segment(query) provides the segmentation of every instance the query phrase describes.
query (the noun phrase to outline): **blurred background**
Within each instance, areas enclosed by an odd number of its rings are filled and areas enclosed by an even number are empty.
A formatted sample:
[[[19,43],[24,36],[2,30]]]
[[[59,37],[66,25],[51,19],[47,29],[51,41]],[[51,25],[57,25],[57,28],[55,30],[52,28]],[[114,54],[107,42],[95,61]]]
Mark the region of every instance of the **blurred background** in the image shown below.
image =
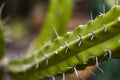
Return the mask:
[[[45,18],[47,14],[47,11],[49,7],[50,0],[0,0],[0,5],[4,5],[2,12],[2,17],[4,25],[5,34],[6,48],[6,53],[5,57],[9,60],[9,58],[17,56],[23,56],[27,50],[30,44],[36,37],[41,30],[42,27],[44,22],[45,22]],[[103,7],[105,6],[105,12],[106,12],[115,4],[115,0],[74,0],[74,4],[71,17],[68,23],[68,26],[67,31],[71,31],[78,25],[85,24],[91,19],[91,15],[90,12],[92,12],[93,18],[102,13],[104,13]],[[106,73],[104,75],[98,70],[96,70],[95,75],[93,75],[87,80],[120,80],[119,76],[118,74],[120,73],[119,69],[120,65],[119,64],[113,62],[116,65],[117,64],[117,72],[116,69],[113,69],[114,66],[113,65],[112,67],[110,62],[112,62],[113,61],[106,61],[106,64],[100,64],[104,66],[103,67],[102,69],[105,70],[104,67],[109,66],[111,67],[107,67],[108,75],[105,75]],[[89,67],[87,67],[87,70],[80,71],[80,74],[82,74],[84,78],[85,78],[91,75],[89,71],[88,73],[88,70],[92,71],[95,70],[95,67],[93,66]],[[68,80],[78,80],[75,76],[74,74],[71,74],[67,76]],[[114,74],[112,73],[117,74],[117,77],[113,78],[110,76]],[[7,75],[6,73],[5,78],[5,80],[9,80],[10,79],[6,77]],[[111,70],[112,70],[112,72],[108,72]],[[107,76],[107,78],[104,77]],[[78,79],[81,80],[83,79]],[[104,2],[104,6],[103,4]],[[118,62],[119,63],[119,59]],[[100,78],[101,77],[103,78]]]

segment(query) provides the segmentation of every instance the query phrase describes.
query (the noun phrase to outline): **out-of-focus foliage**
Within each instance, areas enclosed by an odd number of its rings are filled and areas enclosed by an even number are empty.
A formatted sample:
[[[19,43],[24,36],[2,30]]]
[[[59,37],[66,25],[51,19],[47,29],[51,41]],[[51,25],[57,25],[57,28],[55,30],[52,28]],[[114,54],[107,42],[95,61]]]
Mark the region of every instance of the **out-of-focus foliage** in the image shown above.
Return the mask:
[[[24,37],[25,37],[25,36],[28,32],[28,30],[26,26],[27,26],[26,21],[25,20],[17,19],[18,20],[13,20],[9,23],[5,25],[5,30],[6,28],[5,32],[8,39],[9,38],[16,40],[19,40]]]
[[[5,52],[5,44],[4,35],[2,22],[1,17],[0,18],[0,60],[2,58]]]

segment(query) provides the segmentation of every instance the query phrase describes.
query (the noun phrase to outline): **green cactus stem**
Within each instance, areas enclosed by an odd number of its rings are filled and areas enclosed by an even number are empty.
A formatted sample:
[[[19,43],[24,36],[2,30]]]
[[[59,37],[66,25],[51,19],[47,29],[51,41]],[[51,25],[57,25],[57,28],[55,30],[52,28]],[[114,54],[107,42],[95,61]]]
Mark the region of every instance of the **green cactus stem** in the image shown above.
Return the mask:
[[[65,35],[64,36],[57,39],[52,43],[45,47],[41,50],[32,56],[25,59],[15,60],[12,61],[6,66],[10,72],[10,73],[15,79],[20,80],[28,79],[31,80],[39,79],[41,77],[50,77],[55,75],[59,73],[60,72],[65,72],[70,69],[67,67],[75,66],[78,64],[83,64],[83,62],[86,62],[87,64],[88,65],[92,63],[90,57],[94,56],[96,57],[100,57],[106,53],[107,51],[111,51],[112,53],[112,57],[119,54],[116,54],[117,51],[119,51],[120,45],[120,22],[120,18],[118,18],[120,14],[120,6],[117,7],[115,7],[108,12],[107,14],[103,15],[100,16],[93,21],[88,23],[88,24],[78,27],[72,32]],[[99,60],[101,61],[104,59],[103,56],[102,59]],[[82,67],[81,65],[80,67]],[[117,14],[114,14],[115,13]],[[28,75],[30,76],[27,76]]]

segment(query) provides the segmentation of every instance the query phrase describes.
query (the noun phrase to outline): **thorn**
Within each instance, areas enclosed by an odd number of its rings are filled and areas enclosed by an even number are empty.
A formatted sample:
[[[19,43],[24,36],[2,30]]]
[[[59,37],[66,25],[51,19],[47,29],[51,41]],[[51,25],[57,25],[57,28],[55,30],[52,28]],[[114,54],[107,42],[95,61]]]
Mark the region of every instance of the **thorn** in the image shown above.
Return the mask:
[[[110,59],[112,55],[112,51],[110,50],[106,50],[106,52],[104,56],[104,57],[108,55]]]
[[[54,28],[56,27],[52,27],[54,31],[57,38],[58,39],[59,39],[59,35],[56,29]]]
[[[103,73],[105,72],[99,67],[98,58],[99,57],[95,57],[96,63],[96,67]]]
[[[79,78],[79,77],[78,73],[75,67],[73,67],[74,72],[77,78]]]
[[[52,75],[52,80],[56,80],[54,75],[53,77]]]
[[[44,54],[44,55],[46,59],[46,65],[48,65],[48,60],[49,56],[46,54]]]
[[[91,40],[93,40],[95,36],[94,32],[91,32],[90,36],[91,34]]]
[[[107,26],[105,25],[103,25],[104,29],[104,32],[108,31],[107,30]]]
[[[65,80],[65,73],[62,73],[62,77],[63,75],[62,80]]]
[[[91,23],[93,20],[93,15],[91,9],[90,12],[90,20],[86,23]]]
[[[78,34],[79,42],[78,46],[80,46],[82,42],[82,37],[79,35]]]
[[[68,52],[69,46],[67,42],[65,40],[66,48],[65,54]]]
[[[90,12],[90,20],[92,23],[93,19],[93,15],[91,10]]]
[[[99,65],[98,61],[98,57],[95,57],[96,63],[97,68]]]
[[[34,57],[36,64],[36,69],[40,68],[39,67],[39,62],[37,58],[35,57]]]

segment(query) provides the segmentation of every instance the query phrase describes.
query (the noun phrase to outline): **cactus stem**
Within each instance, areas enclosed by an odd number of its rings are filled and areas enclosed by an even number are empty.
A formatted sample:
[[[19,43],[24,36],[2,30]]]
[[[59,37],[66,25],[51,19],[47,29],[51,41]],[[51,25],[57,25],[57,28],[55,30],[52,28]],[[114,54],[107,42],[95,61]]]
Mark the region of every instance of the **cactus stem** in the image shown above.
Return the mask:
[[[46,65],[48,65],[48,61],[49,57],[47,54],[44,54],[44,55],[46,59]]]
[[[80,46],[82,42],[82,38],[79,34],[78,36],[79,40],[79,45],[77,46]]]

